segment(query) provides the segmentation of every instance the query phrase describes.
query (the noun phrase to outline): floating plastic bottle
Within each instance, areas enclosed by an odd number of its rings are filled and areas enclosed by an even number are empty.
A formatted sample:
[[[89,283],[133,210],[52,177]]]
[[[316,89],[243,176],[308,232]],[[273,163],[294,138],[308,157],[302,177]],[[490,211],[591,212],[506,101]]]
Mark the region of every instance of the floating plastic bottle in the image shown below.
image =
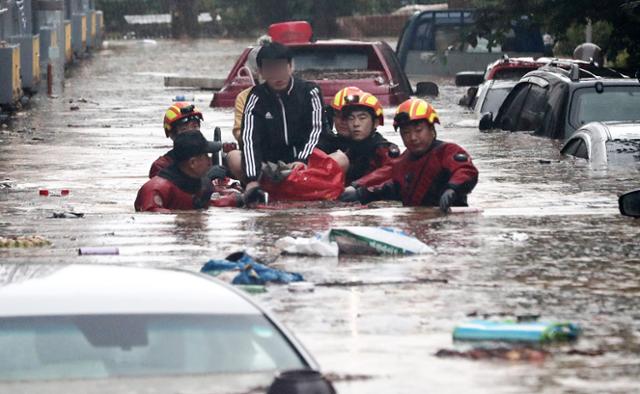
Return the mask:
[[[577,339],[581,331],[580,327],[577,324],[565,322],[500,322],[481,320],[476,320],[463,324],[459,325],[454,329],[453,336],[453,340],[482,341],[513,341],[536,342],[569,341]]]

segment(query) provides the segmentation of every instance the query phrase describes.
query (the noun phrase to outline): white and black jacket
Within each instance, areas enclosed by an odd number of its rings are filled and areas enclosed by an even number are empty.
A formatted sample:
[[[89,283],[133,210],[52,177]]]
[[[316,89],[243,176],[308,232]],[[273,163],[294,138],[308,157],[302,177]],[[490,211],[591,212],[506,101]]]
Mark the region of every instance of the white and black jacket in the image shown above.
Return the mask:
[[[290,84],[286,91],[279,93],[272,91],[265,83],[255,86],[251,91],[246,102],[243,115],[242,130],[243,167],[248,181],[258,180],[261,170],[261,164],[268,161],[275,162],[280,160],[287,163],[296,161],[305,162],[317,144],[325,125],[322,96],[319,87],[314,83],[292,77]]]

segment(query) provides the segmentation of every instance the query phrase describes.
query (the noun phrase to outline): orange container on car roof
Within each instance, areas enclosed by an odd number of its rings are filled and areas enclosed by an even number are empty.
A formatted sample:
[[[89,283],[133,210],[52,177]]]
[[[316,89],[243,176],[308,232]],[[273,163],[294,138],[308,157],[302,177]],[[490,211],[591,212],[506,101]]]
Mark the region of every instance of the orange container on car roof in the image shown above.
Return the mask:
[[[302,43],[310,42],[313,34],[311,26],[307,21],[293,21],[291,22],[276,23],[269,26],[268,33],[271,37],[273,41],[283,44]]]

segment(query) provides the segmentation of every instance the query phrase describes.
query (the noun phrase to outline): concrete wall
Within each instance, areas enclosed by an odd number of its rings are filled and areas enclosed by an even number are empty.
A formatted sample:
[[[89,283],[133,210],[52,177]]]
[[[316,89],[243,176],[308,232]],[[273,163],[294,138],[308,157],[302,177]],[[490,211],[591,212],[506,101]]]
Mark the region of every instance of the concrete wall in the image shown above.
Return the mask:
[[[54,85],[62,85],[65,68],[75,60],[85,57],[89,50],[100,47],[103,34],[101,19],[96,13],[94,0],[0,0],[0,48],[15,45],[19,45],[20,59],[19,67],[2,67],[0,73],[0,106],[5,109],[17,106],[20,98],[16,100],[14,87],[16,78],[21,81],[21,89],[29,93],[47,93],[47,69],[51,68]],[[76,30],[66,35],[65,24],[69,21],[76,19],[81,15],[92,23],[74,24]],[[9,56],[15,57],[11,50],[0,51],[0,63],[12,64],[13,60],[9,59]],[[74,56],[65,60],[65,51],[67,47],[75,48]],[[86,41],[83,43],[74,42],[73,38]],[[87,47],[86,36],[90,37],[90,45]],[[72,42],[67,42],[67,37],[72,37]]]

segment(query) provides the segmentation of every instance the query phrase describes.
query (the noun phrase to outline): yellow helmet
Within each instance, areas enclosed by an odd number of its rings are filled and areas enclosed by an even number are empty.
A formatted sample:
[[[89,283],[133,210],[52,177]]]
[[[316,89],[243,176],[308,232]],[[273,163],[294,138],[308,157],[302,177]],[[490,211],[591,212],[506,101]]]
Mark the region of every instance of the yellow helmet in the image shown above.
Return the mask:
[[[362,95],[363,91],[360,88],[351,86],[350,87],[346,87],[337,92],[331,104],[332,108],[337,111],[341,111],[345,103],[345,99],[350,96]]]
[[[349,95],[344,98],[344,103],[342,107],[343,110],[349,107],[363,107],[368,109],[374,114],[374,118],[378,118],[380,126],[384,124],[383,108],[376,96],[366,92],[360,91],[361,92]]]
[[[166,136],[169,137],[176,122],[181,121],[189,121],[196,118],[200,123],[203,119],[202,113],[192,104],[185,102],[177,102],[168,108],[164,117],[164,128]]]
[[[417,120],[426,120],[429,124],[440,123],[438,115],[433,107],[426,100],[415,98],[410,98],[399,105],[395,113],[393,126],[396,130],[401,126]]]

